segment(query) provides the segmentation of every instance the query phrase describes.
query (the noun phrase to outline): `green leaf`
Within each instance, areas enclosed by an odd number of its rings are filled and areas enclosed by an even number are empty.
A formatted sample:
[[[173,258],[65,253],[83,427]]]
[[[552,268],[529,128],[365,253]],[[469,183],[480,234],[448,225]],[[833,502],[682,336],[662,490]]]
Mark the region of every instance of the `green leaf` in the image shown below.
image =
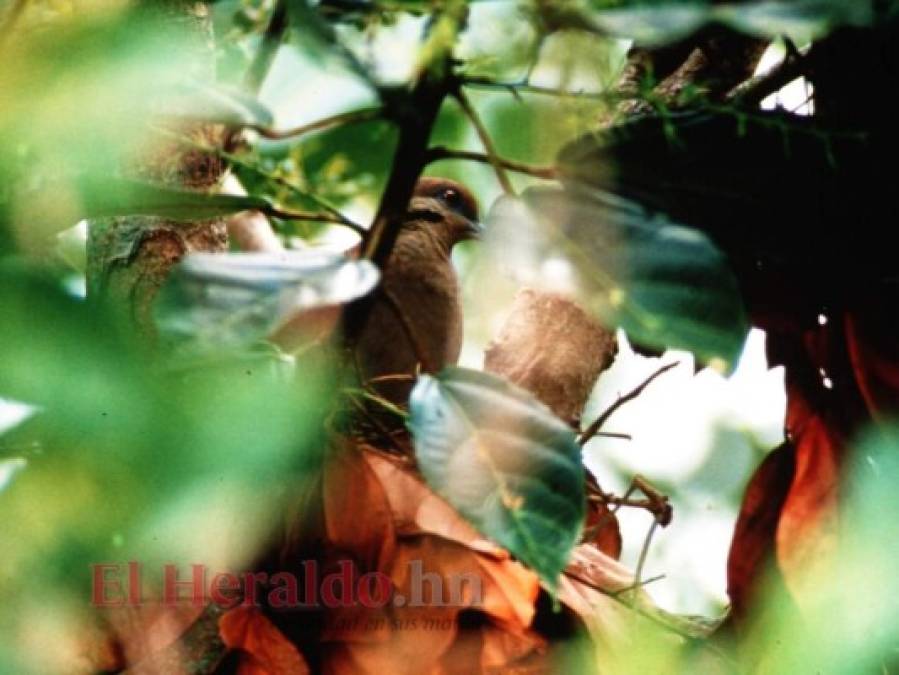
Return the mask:
[[[9,574],[0,578],[0,623],[14,626],[32,591],[12,582],[27,572],[56,603],[48,611],[90,597],[90,573],[71,574],[104,560],[140,560],[149,571],[166,562],[206,564],[210,569],[244,568],[256,557],[285,506],[283,499],[318,471],[325,446],[321,421],[331,400],[330,386],[335,379],[325,364],[305,359],[301,378],[287,378],[242,359],[225,359],[199,370],[173,372],[160,353],[150,354],[125,331],[116,331],[102,303],[92,306],[66,293],[56,276],[4,260],[0,266],[0,355],[0,394],[39,407],[33,418],[0,436],[0,474],[10,475],[7,457],[24,457],[28,464],[0,494],[0,538]],[[82,615],[60,611],[60,626],[71,630]]]
[[[824,35],[833,28],[843,25],[864,26],[873,23],[874,13],[872,1],[846,2],[842,0],[762,0],[754,2],[711,3],[700,0],[681,2],[629,2],[617,7],[603,7],[602,3],[592,0],[594,9],[583,14],[583,20],[589,23],[589,28],[609,34],[632,39],[642,46],[656,46],[681,40],[710,23],[719,22],[742,32],[773,38],[784,35],[808,37]]]
[[[789,2],[773,0],[765,0],[760,2],[724,4],[714,9],[714,18],[739,31],[764,37],[775,38],[783,35],[809,37],[819,37],[825,35],[833,28],[840,25],[861,26],[872,25],[874,14],[872,3],[866,0],[847,2],[843,0],[793,0]]]
[[[593,24],[601,30],[609,34],[630,37],[639,45],[650,46],[676,41],[691,34],[701,27],[709,20],[711,12],[707,2],[668,2],[657,4],[637,4],[625,7],[606,9],[593,13],[590,18]]]
[[[157,216],[176,221],[187,222],[214,218],[242,211],[255,209],[267,211],[273,207],[266,198],[251,196],[239,196],[186,191],[153,184],[114,178],[81,181],[84,217],[94,217],[135,215]]]
[[[602,191],[573,183],[565,190],[533,188],[524,194],[524,208],[509,212],[501,208],[495,210],[494,219],[536,219],[563,250],[576,268],[585,287],[593,292],[590,305],[605,321],[622,328],[638,343],[649,347],[682,349],[692,352],[700,361],[728,371],[734,366],[742,350],[749,327],[736,281],[725,257],[712,241],[698,231],[675,224],[660,214],[650,214],[637,204]]]
[[[258,253],[196,254],[187,256],[174,270],[162,291],[156,305],[156,320],[160,333],[164,338],[180,345],[182,353],[215,352],[247,346],[268,336],[285,321],[303,310],[346,303],[369,292],[378,281],[379,274],[375,266],[365,260],[351,260],[338,255],[299,251],[286,251],[278,254]]]
[[[535,571],[549,587],[553,589],[581,532],[585,511],[584,476],[580,450],[572,430],[531,395],[490,374],[458,368],[447,368],[437,377],[422,375],[411,394],[409,427],[413,435],[418,463],[427,482],[479,529]]]

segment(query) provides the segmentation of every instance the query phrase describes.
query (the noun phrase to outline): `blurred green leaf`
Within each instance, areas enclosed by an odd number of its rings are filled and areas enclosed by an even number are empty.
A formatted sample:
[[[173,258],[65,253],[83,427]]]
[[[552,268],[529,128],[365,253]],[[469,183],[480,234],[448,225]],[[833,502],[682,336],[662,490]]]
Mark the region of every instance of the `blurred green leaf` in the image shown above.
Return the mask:
[[[850,3],[843,0],[764,0],[757,2],[724,4],[714,10],[715,19],[740,31],[773,39],[782,36],[821,37],[838,26],[870,26],[874,19],[874,8],[871,0],[856,0]]]
[[[581,532],[585,512],[584,471],[573,431],[528,393],[494,375],[458,368],[448,368],[436,377],[422,375],[411,394],[409,426],[414,437],[417,461],[428,483],[483,532],[537,572],[548,586],[553,589]]]
[[[266,538],[291,488],[318,466],[323,448],[319,421],[328,402],[327,365],[305,361],[302,382],[273,370],[260,360],[224,354],[217,363],[187,372],[170,370],[169,363],[117,333],[100,306],[91,306],[65,293],[56,279],[30,269],[6,264],[0,267],[0,354],[0,394],[39,406],[41,412],[3,436],[2,442],[29,461],[0,499],[0,537],[5,545],[0,561],[0,592],[8,601],[0,610],[0,623],[17,625],[36,584],[57,603],[71,599],[81,608],[90,596],[90,563],[112,560],[140,560],[151,571],[167,561],[206,564],[220,570],[246,564]]]
[[[607,323],[621,327],[638,343],[649,347],[683,349],[694,353],[701,362],[717,364],[721,370],[730,370],[737,362],[749,329],[738,286],[725,257],[707,237],[698,231],[674,224],[660,214],[651,215],[635,203],[595,189],[573,183],[565,190],[550,188],[532,188],[524,193],[524,203],[517,208],[496,207],[491,218],[510,220],[537,219],[536,228],[544,228],[575,266],[583,283],[596,293],[591,304]]]
[[[53,165],[81,171],[107,171],[146,140],[146,124],[158,110],[165,108],[175,85],[187,78],[204,78],[212,64],[195,43],[196,37],[187,26],[168,20],[166,14],[146,8],[133,11],[98,10],[76,14],[27,29],[7,44],[0,70],[0,136],[15,138],[17,144],[0,146],[0,163],[13,160],[23,148],[33,147],[41,157],[53,158]]]
[[[216,194],[180,190],[159,185],[109,177],[102,180],[82,181],[84,217],[95,217],[133,215],[146,215],[163,217],[170,220],[187,222],[214,218],[246,210],[256,209],[266,211],[272,208],[271,202],[263,197]]]
[[[593,25],[607,34],[630,37],[638,44],[650,46],[673,42],[690,35],[711,19],[711,9],[709,3],[701,1],[669,2],[653,4],[634,3],[627,6],[600,10],[591,14],[590,18]]]
[[[585,9],[579,21],[584,25],[607,34],[630,38],[645,46],[655,46],[683,39],[709,23],[721,23],[740,31],[771,38],[787,35],[794,36],[820,36],[839,26],[848,25],[857,26],[870,25],[875,18],[872,0],[849,2],[842,0],[768,0],[722,3],[712,3],[702,0],[650,2],[627,2],[615,7],[607,7],[608,3],[592,0],[593,11]]]
[[[368,293],[378,281],[379,274],[375,266],[365,260],[351,260],[338,255],[299,251],[286,251],[278,254],[256,253],[207,254],[190,254],[175,268],[163,289],[156,306],[157,327],[163,337],[193,351],[210,353],[247,346],[268,336],[284,322],[302,311],[327,306],[337,306]]]

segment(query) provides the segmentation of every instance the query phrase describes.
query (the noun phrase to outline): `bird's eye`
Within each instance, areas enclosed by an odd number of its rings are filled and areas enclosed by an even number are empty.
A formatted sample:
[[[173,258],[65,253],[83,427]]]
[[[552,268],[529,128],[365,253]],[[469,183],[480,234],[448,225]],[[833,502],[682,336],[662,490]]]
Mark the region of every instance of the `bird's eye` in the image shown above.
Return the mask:
[[[462,200],[460,192],[457,189],[449,188],[442,191],[439,197],[450,206],[455,207],[461,205]]]

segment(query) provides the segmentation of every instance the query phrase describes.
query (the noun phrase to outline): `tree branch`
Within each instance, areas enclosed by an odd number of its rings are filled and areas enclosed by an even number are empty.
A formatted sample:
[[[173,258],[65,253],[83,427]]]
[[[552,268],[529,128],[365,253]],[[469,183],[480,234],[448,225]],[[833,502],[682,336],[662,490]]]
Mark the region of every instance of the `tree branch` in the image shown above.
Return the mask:
[[[808,59],[809,49],[798,50],[798,54],[788,53],[782,61],[767,72],[745,81],[727,93],[726,99],[738,103],[750,106],[757,106],[768,96],[775,93],[794,80],[807,74],[810,66]]]
[[[258,133],[265,138],[273,140],[280,140],[294,137],[340,125],[365,122],[381,118],[384,114],[382,107],[375,107],[341,113],[290,129],[284,130],[277,130],[257,125],[249,125],[245,127]]]
[[[436,146],[429,149],[427,155],[427,164],[443,160],[464,160],[490,164],[492,159],[485,154],[470,151],[454,150],[440,146]],[[500,163],[503,168],[515,172],[547,180],[555,180],[558,176],[558,170],[552,166],[539,166],[522,163],[500,157],[493,158]]]
[[[411,92],[397,93],[395,89],[380,89],[380,94],[399,129],[399,137],[394,154],[390,173],[371,227],[365,232],[362,248],[363,257],[369,259],[383,271],[386,267],[401,228],[404,216],[421,172],[426,165],[428,143],[439,111],[446,97],[457,84],[452,71],[452,51],[456,35],[467,11],[467,4],[459,0],[451,0],[435,12],[430,23],[432,35],[420,52],[427,55],[427,59],[420,67],[420,74]],[[343,316],[342,335],[348,345],[353,345],[364,327],[373,304],[373,296],[368,296],[347,306]]]
[[[625,395],[621,396],[610,406],[602,413],[596,419],[581,435],[577,441],[582,447],[597,434],[601,428],[615,412],[627,403],[636,398],[658,377],[677,366],[680,362],[674,362],[663,366],[656,371],[651,375],[637,387]]]
[[[503,163],[498,157],[495,147],[489,133],[479,115],[462,89],[458,88],[453,95],[459,103],[463,111],[472,123],[483,146],[490,164],[493,168],[501,187],[507,195],[514,196],[515,192],[510,180],[505,171]]]
[[[504,90],[519,98],[521,92],[539,95],[578,98],[590,100],[617,102],[629,97],[629,95],[613,91],[602,91],[594,92],[565,90],[531,84],[525,80],[518,82],[498,82],[488,78],[472,77],[461,78],[461,85],[479,88]]]

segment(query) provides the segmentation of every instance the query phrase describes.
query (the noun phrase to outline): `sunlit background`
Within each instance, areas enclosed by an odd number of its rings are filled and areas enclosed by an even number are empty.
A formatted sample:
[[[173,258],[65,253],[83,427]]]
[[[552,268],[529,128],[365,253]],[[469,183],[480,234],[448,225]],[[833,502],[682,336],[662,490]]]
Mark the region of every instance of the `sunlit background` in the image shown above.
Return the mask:
[[[24,400],[0,399],[0,489],[6,537],[0,571],[33,564],[38,581],[64,586],[87,551],[116,551],[142,541],[153,555],[189,558],[197,551],[233,560],[232,542],[254,545],[254,525],[277,509],[277,500],[258,499],[268,476],[291,464],[296,452],[297,403],[316,393],[249,388],[228,399],[219,417],[240,410],[228,423],[239,433],[224,439],[215,423],[203,423],[210,397],[222,391],[214,377],[171,392],[151,383],[140,392],[105,359],[105,347],[59,352],[72,341],[86,340],[79,324],[59,323],[53,309],[24,304],[3,321],[22,322],[36,314],[59,334],[13,334],[12,344],[33,346],[34,371],[3,361],[18,385],[45,378],[56,403],[78,402],[59,423],[46,421],[64,450],[26,481],[32,449],[3,444],[43,414]],[[664,609],[715,617],[726,608],[725,561],[743,488],[760,459],[783,440],[785,397],[782,370],[767,367],[764,333],[752,331],[734,373],[727,378],[709,368],[696,373],[691,355],[672,351],[655,360],[635,353],[622,334],[616,363],[601,378],[583,417],[589,421],[665,363],[679,363],[610,419],[606,430],[631,435],[631,439],[597,438],[586,447],[585,460],[605,489],[623,493],[637,473],[668,495],[675,509],[672,525],[655,533],[643,572],[648,591]],[[16,139],[0,157],[2,172],[18,162],[33,162],[35,176],[22,192],[42,199],[13,198],[10,219],[26,251],[66,269],[68,296],[83,300],[86,224],[78,221],[72,190],[47,191],[76,167],[100,171],[130,155],[135,126],[146,122],[146,110],[116,104],[130,96],[144,103],[145,80],[168,82],[182,71],[181,51],[149,63],[141,41],[119,40],[113,57],[97,48],[93,24],[65,35],[78,49],[47,51],[47,62],[25,58],[40,53],[40,43],[16,55],[0,81],[0,140]],[[513,2],[472,3],[469,30],[463,35],[457,55],[487,76],[514,84],[526,76],[531,84],[586,94],[606,92],[622,64],[629,43],[565,30],[541,41]],[[326,198],[358,222],[369,222],[386,179],[396,134],[385,121],[370,121],[281,141],[264,141],[249,134],[248,156],[267,176],[236,166],[234,172],[248,189],[273,176]],[[483,241],[461,246],[454,257],[463,279],[467,325],[462,365],[481,368],[485,348],[502,325],[516,290],[527,285],[584,296],[574,271],[566,259],[489,232]],[[474,86],[468,94],[505,158],[547,166],[565,142],[594,127],[607,110],[601,96],[553,96]],[[341,61],[297,41],[281,48],[258,96],[274,115],[274,127],[282,130],[378,103],[375,92]],[[414,68],[424,19],[407,16],[391,24],[340,28],[348,46],[385,81],[403,82]],[[218,55],[220,80],[236,84],[253,56],[271,3],[224,0],[212,6],[223,45]],[[15,587],[17,600],[0,610],[0,627],[15,623],[14,637],[39,647],[68,619],[79,621],[69,595],[42,604]],[[462,180],[478,195],[486,222],[501,190],[490,166],[445,160],[428,166],[428,172]],[[344,228],[275,221],[290,245],[351,248],[356,236]],[[484,150],[473,127],[451,101],[440,114],[432,142],[456,149]],[[624,538],[623,562],[634,569],[650,526],[648,513],[625,508],[618,512]],[[865,579],[873,597],[892,582],[888,558],[856,554],[842,573]],[[798,80],[763,102],[763,107],[811,113],[810,86]],[[197,457],[181,454],[183,439],[169,433],[173,421],[141,418],[153,408],[181,414]],[[897,610],[881,602],[850,627],[858,634]],[[126,421],[94,418],[93,397],[134,415]],[[26,84],[58,69],[69,74],[57,89]],[[891,464],[870,460],[879,490],[874,496],[889,501],[883,478]],[[821,606],[855,607],[833,583]],[[48,17],[73,14],[76,3],[41,3]],[[758,69],[768,69],[784,56],[778,42],[769,49]],[[213,536],[236,516],[243,517],[229,540]],[[864,514],[878,513],[876,499],[858,499]],[[109,474],[116,478],[114,495],[100,489]],[[511,175],[517,190],[539,181]],[[156,541],[159,531],[178,533],[172,542]],[[257,435],[259,418],[271,422],[261,440]],[[132,449],[121,442],[135,433],[142,441]],[[42,110],[40,118],[29,116],[29,100]],[[92,5],[113,8],[126,3],[99,2]],[[208,528],[208,539],[193,535]],[[243,452],[251,444],[258,455]]]
[[[678,368],[662,376],[637,400],[626,405],[609,421],[610,430],[632,435],[632,440],[597,438],[588,445],[584,458],[605,489],[623,493],[633,475],[641,474],[670,496],[676,513],[673,524],[657,534],[649,550],[643,578],[657,579],[646,588],[663,607],[677,612],[719,614],[725,606],[725,561],[742,489],[764,453],[781,442],[785,400],[781,370],[767,370],[763,333],[753,330],[736,372],[727,378],[709,369],[694,374],[693,358],[673,351],[657,361],[634,354],[622,333],[617,361],[603,376],[587,408],[584,420],[590,420],[620,395],[638,385],[662,363],[679,362]],[[555,34],[538,47],[535,34],[511,3],[478,3],[471,6],[470,30],[464,37],[458,54],[495,75],[497,62],[505,64],[505,78],[515,82],[529,71],[532,84],[578,92],[602,92],[612,82],[629,44],[575,33]],[[505,156],[537,164],[549,164],[562,143],[595,125],[603,103],[575,97],[561,98],[524,93],[515,98],[506,91],[478,90],[470,95]],[[337,113],[375,105],[378,99],[370,87],[343,67],[306,50],[290,46],[281,48],[260,93],[260,99],[274,114],[276,128],[293,128]],[[323,163],[316,187],[342,198],[344,211],[361,223],[372,216],[391,151],[392,133],[386,129],[363,137],[369,143],[353,146],[352,130],[343,143],[348,151],[320,158],[321,149],[341,140],[339,131],[308,136],[301,145],[264,141],[259,145],[278,175],[303,180],[302,164],[311,160]],[[463,245],[455,257],[464,279],[467,330],[461,365],[481,368],[485,346],[498,331],[514,294],[523,284],[576,293],[567,261],[555,258],[510,278],[497,269],[492,255],[503,255],[502,244],[488,237],[486,243]],[[400,82],[410,77],[425,18],[408,17],[370,34],[361,31],[349,41],[360,58],[375,65],[381,79]],[[501,191],[491,167],[467,162],[446,161],[432,165],[428,172],[461,179],[478,195],[485,216]],[[450,103],[439,120],[433,141],[458,149],[482,150],[477,134]],[[58,236],[57,254],[73,267],[71,291],[83,295],[85,224],[81,223]],[[650,521],[651,515],[625,508],[619,512],[624,538],[623,562],[635,567]],[[763,104],[796,110],[808,105],[807,85],[797,81]],[[0,433],[35,413],[20,402],[0,401]],[[356,236],[344,228],[320,229],[313,241],[346,250],[355,243]],[[25,463],[19,458],[0,463],[0,490]],[[215,5],[219,22],[225,25],[240,3],[222,2]],[[759,68],[764,71],[783,57],[782,45],[772,45]],[[519,189],[537,181],[516,175],[512,178]],[[496,59],[496,44],[508,44],[513,51]]]

